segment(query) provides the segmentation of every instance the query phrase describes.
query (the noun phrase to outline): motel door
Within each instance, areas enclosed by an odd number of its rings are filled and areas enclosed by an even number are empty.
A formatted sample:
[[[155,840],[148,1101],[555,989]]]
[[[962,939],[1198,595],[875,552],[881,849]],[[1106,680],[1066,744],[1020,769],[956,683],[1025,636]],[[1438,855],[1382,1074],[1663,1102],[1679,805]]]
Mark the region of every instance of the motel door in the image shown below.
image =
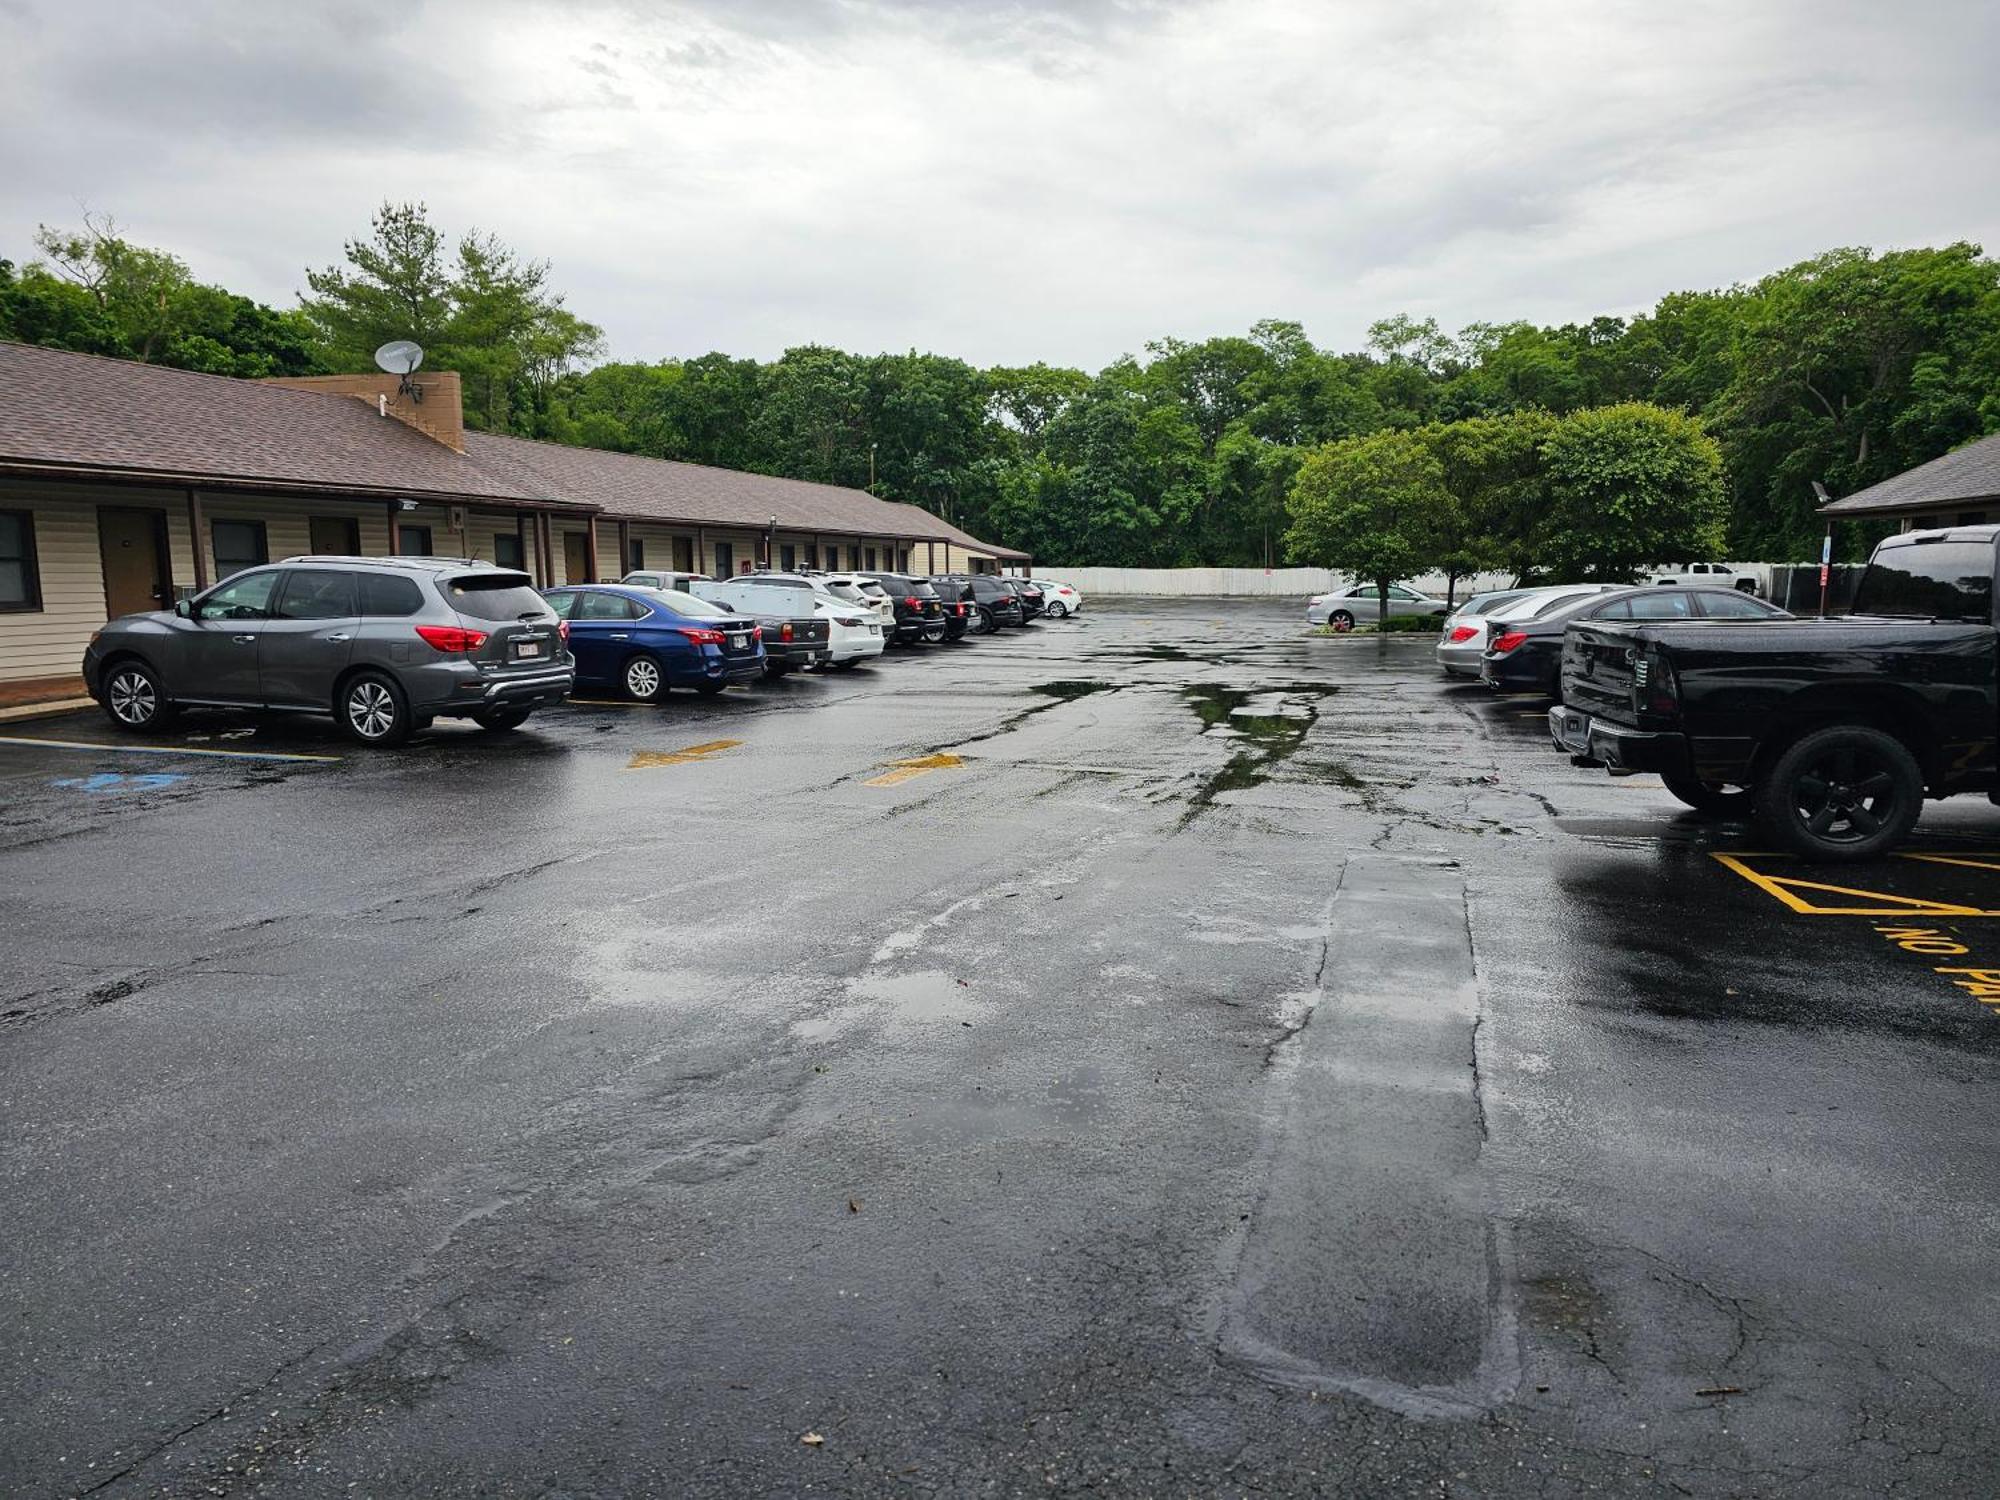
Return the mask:
[[[564,546],[565,582],[572,584],[597,581],[589,576],[587,538],[583,532],[565,532],[563,536]]]
[[[98,518],[107,618],[172,607],[165,545],[166,519],[164,510],[100,507]]]

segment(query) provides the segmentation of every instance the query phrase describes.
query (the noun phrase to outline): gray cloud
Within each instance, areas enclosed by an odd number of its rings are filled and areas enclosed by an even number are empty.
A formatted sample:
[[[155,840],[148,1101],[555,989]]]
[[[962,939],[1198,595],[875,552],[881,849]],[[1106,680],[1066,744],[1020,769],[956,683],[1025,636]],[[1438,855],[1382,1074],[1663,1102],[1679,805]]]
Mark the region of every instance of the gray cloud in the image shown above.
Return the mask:
[[[0,0],[0,255],[22,256],[35,221],[69,222],[80,199],[224,283],[280,303],[388,198],[425,198],[445,229],[486,228],[553,265],[572,307],[604,324],[620,358],[728,350],[767,356],[794,342],[935,349],[982,361],[1057,359],[1095,366],[1158,335],[1239,331],[1260,316],[1299,317],[1320,342],[1351,348],[1374,317],[1405,310],[1444,320],[1566,319],[1647,306],[1664,291],[1748,278],[1838,243],[1902,244],[2000,236],[2000,107],[1986,71],[2000,48],[2000,14],[1978,4],[1645,3],[1615,0],[1586,7],[1406,0],[1332,7],[1313,0],[1014,0],[688,0],[676,5],[453,0],[284,7],[233,0],[140,9],[103,0]]]

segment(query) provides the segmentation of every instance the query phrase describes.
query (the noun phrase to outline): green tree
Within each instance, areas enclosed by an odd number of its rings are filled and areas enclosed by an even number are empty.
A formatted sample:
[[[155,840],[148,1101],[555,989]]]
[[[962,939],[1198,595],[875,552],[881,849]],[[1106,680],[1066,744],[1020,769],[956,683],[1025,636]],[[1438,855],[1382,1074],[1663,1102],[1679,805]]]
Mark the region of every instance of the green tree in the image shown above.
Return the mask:
[[[1381,619],[1388,619],[1387,590],[1391,584],[1427,566],[1440,518],[1451,502],[1442,467],[1420,436],[1407,432],[1386,431],[1325,446],[1306,457],[1290,490],[1287,544],[1293,556],[1376,584]]]
[[[529,433],[571,420],[552,409],[563,376],[601,349],[602,330],[572,314],[549,286],[549,263],[524,259],[492,235],[473,230],[459,241],[452,258],[422,203],[385,203],[373,218],[370,237],[345,243],[345,265],[307,271],[309,289],[300,306],[317,331],[321,357],[332,370],[372,370],[374,349],[394,339],[413,339],[425,348],[428,366],[461,374],[466,421],[472,426]]]
[[[1530,409],[1501,416],[1474,418],[1422,428],[1420,436],[1440,464],[1452,503],[1442,516],[1434,540],[1436,551],[1431,565],[1448,576],[1448,594],[1455,598],[1456,579],[1492,568],[1506,568],[1519,577],[1535,572],[1538,528],[1546,508],[1542,448],[1558,421],[1545,411]]]
[[[1727,507],[1720,450],[1694,417],[1644,404],[1632,403],[1580,412],[1560,420],[1540,446],[1547,501],[1533,536],[1536,567],[1552,576],[1584,580],[1629,581],[1643,564],[1718,555],[1723,547]]]

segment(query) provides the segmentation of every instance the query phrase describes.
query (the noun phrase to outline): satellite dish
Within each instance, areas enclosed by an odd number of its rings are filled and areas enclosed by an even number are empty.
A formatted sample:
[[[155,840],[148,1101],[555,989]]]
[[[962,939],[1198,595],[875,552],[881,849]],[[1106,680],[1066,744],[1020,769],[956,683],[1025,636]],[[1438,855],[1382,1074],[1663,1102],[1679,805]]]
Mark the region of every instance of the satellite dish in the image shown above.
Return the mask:
[[[410,340],[396,340],[384,344],[375,351],[374,361],[384,372],[406,377],[415,372],[421,365],[424,353],[420,345]]]
[[[398,396],[408,396],[414,403],[422,403],[423,389],[411,377],[422,363],[424,353],[420,345],[410,340],[396,340],[384,344],[375,351],[374,358],[379,368],[388,373],[399,376]]]

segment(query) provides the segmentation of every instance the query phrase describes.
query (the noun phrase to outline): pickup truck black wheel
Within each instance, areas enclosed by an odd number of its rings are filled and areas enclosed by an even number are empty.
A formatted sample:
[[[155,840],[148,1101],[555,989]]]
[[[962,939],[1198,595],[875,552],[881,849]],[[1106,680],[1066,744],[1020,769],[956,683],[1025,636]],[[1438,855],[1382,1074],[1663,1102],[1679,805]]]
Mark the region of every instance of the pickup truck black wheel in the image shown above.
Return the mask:
[[[1782,753],[1759,784],[1756,803],[1761,820],[1776,839],[1803,859],[1832,862],[1860,861],[1878,857],[1902,841],[1919,818],[1923,790],[1921,772],[1910,752],[1889,734],[1864,726],[1845,724],[1808,733]]]
[[[1663,774],[1662,779],[1668,791],[1690,808],[1712,816],[1745,819],[1753,814],[1756,794],[1748,789],[1729,788],[1718,784],[1704,782],[1691,776]]]

